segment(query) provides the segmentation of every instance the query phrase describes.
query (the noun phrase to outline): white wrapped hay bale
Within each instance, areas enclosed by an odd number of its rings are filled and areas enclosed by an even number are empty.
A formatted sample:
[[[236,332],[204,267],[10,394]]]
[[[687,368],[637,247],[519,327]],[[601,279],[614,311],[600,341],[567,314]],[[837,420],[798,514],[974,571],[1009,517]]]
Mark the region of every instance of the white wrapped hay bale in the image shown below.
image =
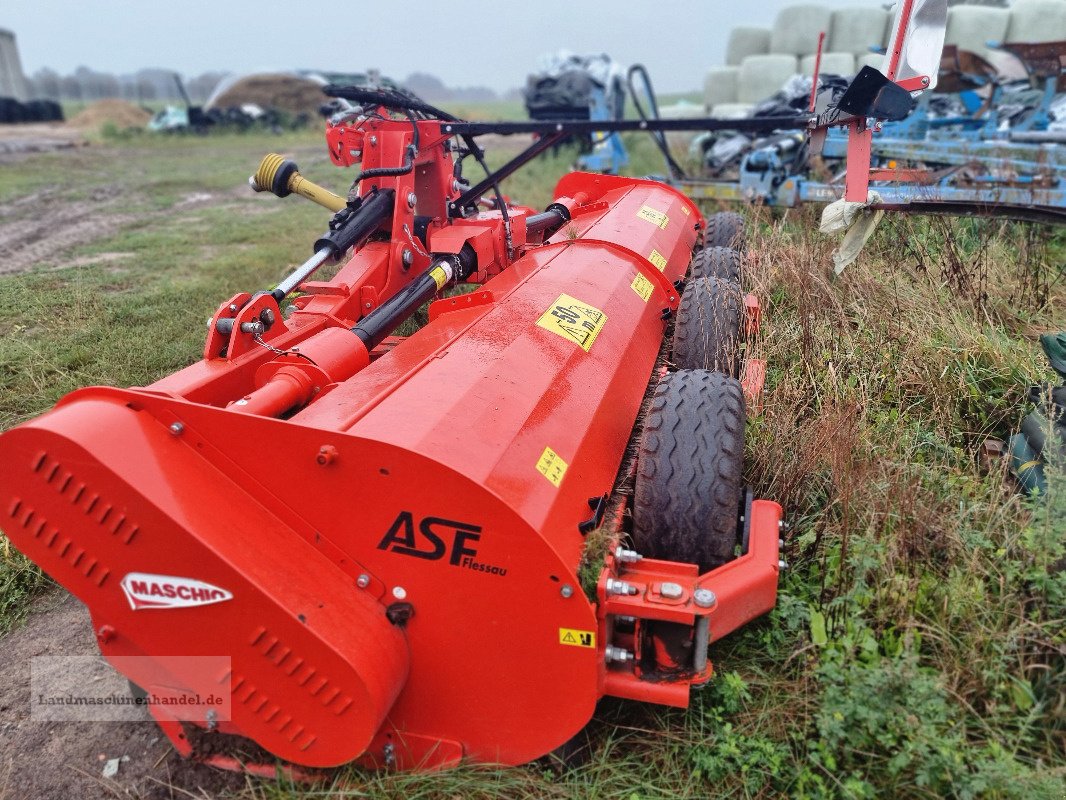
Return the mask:
[[[1009,21],[1004,40],[1011,43],[1057,42],[1066,40],[1066,3],[1061,0],[1016,0],[1009,10]]]
[[[738,80],[738,90],[737,95],[739,103],[756,103],[769,97],[779,90],[788,79],[798,72],[798,61],[794,56],[781,54],[770,54],[761,56],[751,56],[745,59],[741,65]]]
[[[824,32],[828,34],[832,15],[829,9],[818,5],[797,5],[784,8],[778,13],[771,32],[770,47],[770,54],[791,54],[797,56],[809,55],[816,52],[820,33]]]
[[[885,56],[886,55],[874,53],[867,53],[856,58],[856,72],[860,71],[863,66],[870,66],[882,72]]]
[[[822,61],[820,67],[820,75],[829,74],[850,77],[856,73],[855,56],[849,52],[825,52],[822,56]],[[813,76],[817,55],[807,55],[800,60],[800,73],[806,76]]]
[[[727,45],[726,58],[726,64],[732,66],[739,66],[744,59],[752,55],[764,55],[770,53],[770,30],[766,28],[747,26],[738,26],[731,31]]]
[[[1011,14],[1007,9],[979,6],[961,5],[948,8],[948,19],[945,37],[945,44],[955,45],[961,50],[970,51],[986,57],[990,49],[985,45],[989,41],[1003,41],[1006,33]],[[1066,8],[1066,3],[1061,0],[1054,0],[1055,4]]]
[[[890,23],[890,16],[885,9],[877,7],[858,6],[834,10],[831,15],[830,29],[827,39],[827,50],[835,52],[847,52],[857,56],[869,53],[871,46],[882,47],[886,45],[888,38],[887,33]]]
[[[736,66],[711,67],[706,76],[704,86],[704,100],[706,108],[709,111],[717,105],[737,102],[738,96],[738,79],[740,68]]]

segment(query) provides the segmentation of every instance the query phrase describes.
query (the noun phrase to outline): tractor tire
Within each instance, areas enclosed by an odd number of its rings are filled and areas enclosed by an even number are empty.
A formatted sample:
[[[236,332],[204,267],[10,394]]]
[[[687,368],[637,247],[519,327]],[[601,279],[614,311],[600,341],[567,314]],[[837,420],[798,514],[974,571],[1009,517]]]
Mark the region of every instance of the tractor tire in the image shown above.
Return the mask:
[[[713,370],[735,377],[739,375],[740,363],[741,319],[743,304],[740,287],[735,283],[710,277],[702,277],[690,281],[683,292],[677,312],[673,342],[673,362],[679,370]]]
[[[730,281],[739,285],[742,277],[742,258],[739,252],[729,247],[713,246],[700,251],[693,259],[691,267],[691,279],[702,278],[715,278],[726,281]]]
[[[634,494],[633,538],[636,549],[649,557],[698,564],[701,574],[733,559],[739,539],[738,524],[742,499],[742,478],[745,413],[744,395],[738,381],[720,373],[703,370],[685,370],[666,375],[654,391],[639,445]]]
[[[704,238],[705,247],[729,247],[742,252],[746,247],[745,224],[743,216],[735,212],[719,212],[710,216],[707,221],[707,226]]]

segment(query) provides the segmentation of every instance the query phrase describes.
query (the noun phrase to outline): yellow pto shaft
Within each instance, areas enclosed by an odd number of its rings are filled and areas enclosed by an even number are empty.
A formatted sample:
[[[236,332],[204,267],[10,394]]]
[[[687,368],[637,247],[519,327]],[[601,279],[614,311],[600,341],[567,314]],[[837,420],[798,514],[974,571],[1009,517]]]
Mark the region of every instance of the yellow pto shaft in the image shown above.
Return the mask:
[[[280,197],[284,197],[290,194],[297,194],[336,213],[348,204],[345,199],[301,176],[295,163],[277,154],[268,154],[262,160],[255,174],[249,178],[249,184],[255,192],[269,191]]]

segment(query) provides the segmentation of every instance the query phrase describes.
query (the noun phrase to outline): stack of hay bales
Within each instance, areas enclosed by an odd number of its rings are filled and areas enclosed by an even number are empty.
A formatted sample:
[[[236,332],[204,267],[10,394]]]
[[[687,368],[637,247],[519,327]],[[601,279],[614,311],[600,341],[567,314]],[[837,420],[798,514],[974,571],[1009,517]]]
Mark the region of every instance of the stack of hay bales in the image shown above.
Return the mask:
[[[705,82],[705,104],[708,112],[717,117],[737,117],[746,115],[754,104],[774,94],[794,74],[813,75],[820,33],[828,35],[823,48],[821,73],[850,76],[869,59],[872,47],[885,47],[889,13],[876,5],[833,10],[819,5],[805,4],[783,8],[769,29],[742,27],[731,32],[727,48],[726,66],[711,68]]]
[[[818,5],[795,5],[780,10],[771,28],[737,27],[731,32],[727,47],[726,65],[711,68],[705,79],[705,109],[716,118],[745,116],[754,104],[774,94],[794,74],[813,75],[819,33],[827,33],[822,55],[821,72],[849,77],[865,65],[881,68],[885,56],[880,54],[891,40],[891,15],[883,8],[873,4],[832,10]],[[988,42],[1030,43],[1066,40],[1066,2],[1062,0],[1016,0],[1009,9],[978,5],[953,5],[949,9],[945,43],[976,53],[1009,74],[1018,72],[1011,56],[988,46]]]

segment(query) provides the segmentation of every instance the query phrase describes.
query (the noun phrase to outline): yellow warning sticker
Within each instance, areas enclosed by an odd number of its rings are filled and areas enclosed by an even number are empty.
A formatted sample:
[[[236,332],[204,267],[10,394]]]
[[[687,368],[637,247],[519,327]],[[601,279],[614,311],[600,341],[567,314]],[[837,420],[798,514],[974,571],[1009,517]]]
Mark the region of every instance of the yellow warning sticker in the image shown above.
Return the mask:
[[[646,303],[649,299],[653,290],[653,284],[646,278],[642,274],[638,274],[632,282],[631,287],[638,296]]]
[[[656,225],[661,229],[665,229],[668,225],[669,219],[667,215],[644,204],[637,213],[637,216]]]
[[[660,253],[657,250],[653,249],[648,257],[649,261],[661,272],[664,271],[667,264],[667,259]]]
[[[587,648],[595,648],[595,632],[573,629],[559,628],[559,643],[565,645]]]
[[[442,267],[436,266],[429,273],[431,278],[433,279],[437,286],[438,290],[442,288],[448,282],[448,274]]]
[[[537,321],[537,325],[573,342],[588,352],[608,319],[603,312],[566,294],[561,294],[555,302]]]
[[[569,465],[554,451],[550,447],[546,447],[536,465],[537,470],[547,478],[554,486],[559,487]]]

